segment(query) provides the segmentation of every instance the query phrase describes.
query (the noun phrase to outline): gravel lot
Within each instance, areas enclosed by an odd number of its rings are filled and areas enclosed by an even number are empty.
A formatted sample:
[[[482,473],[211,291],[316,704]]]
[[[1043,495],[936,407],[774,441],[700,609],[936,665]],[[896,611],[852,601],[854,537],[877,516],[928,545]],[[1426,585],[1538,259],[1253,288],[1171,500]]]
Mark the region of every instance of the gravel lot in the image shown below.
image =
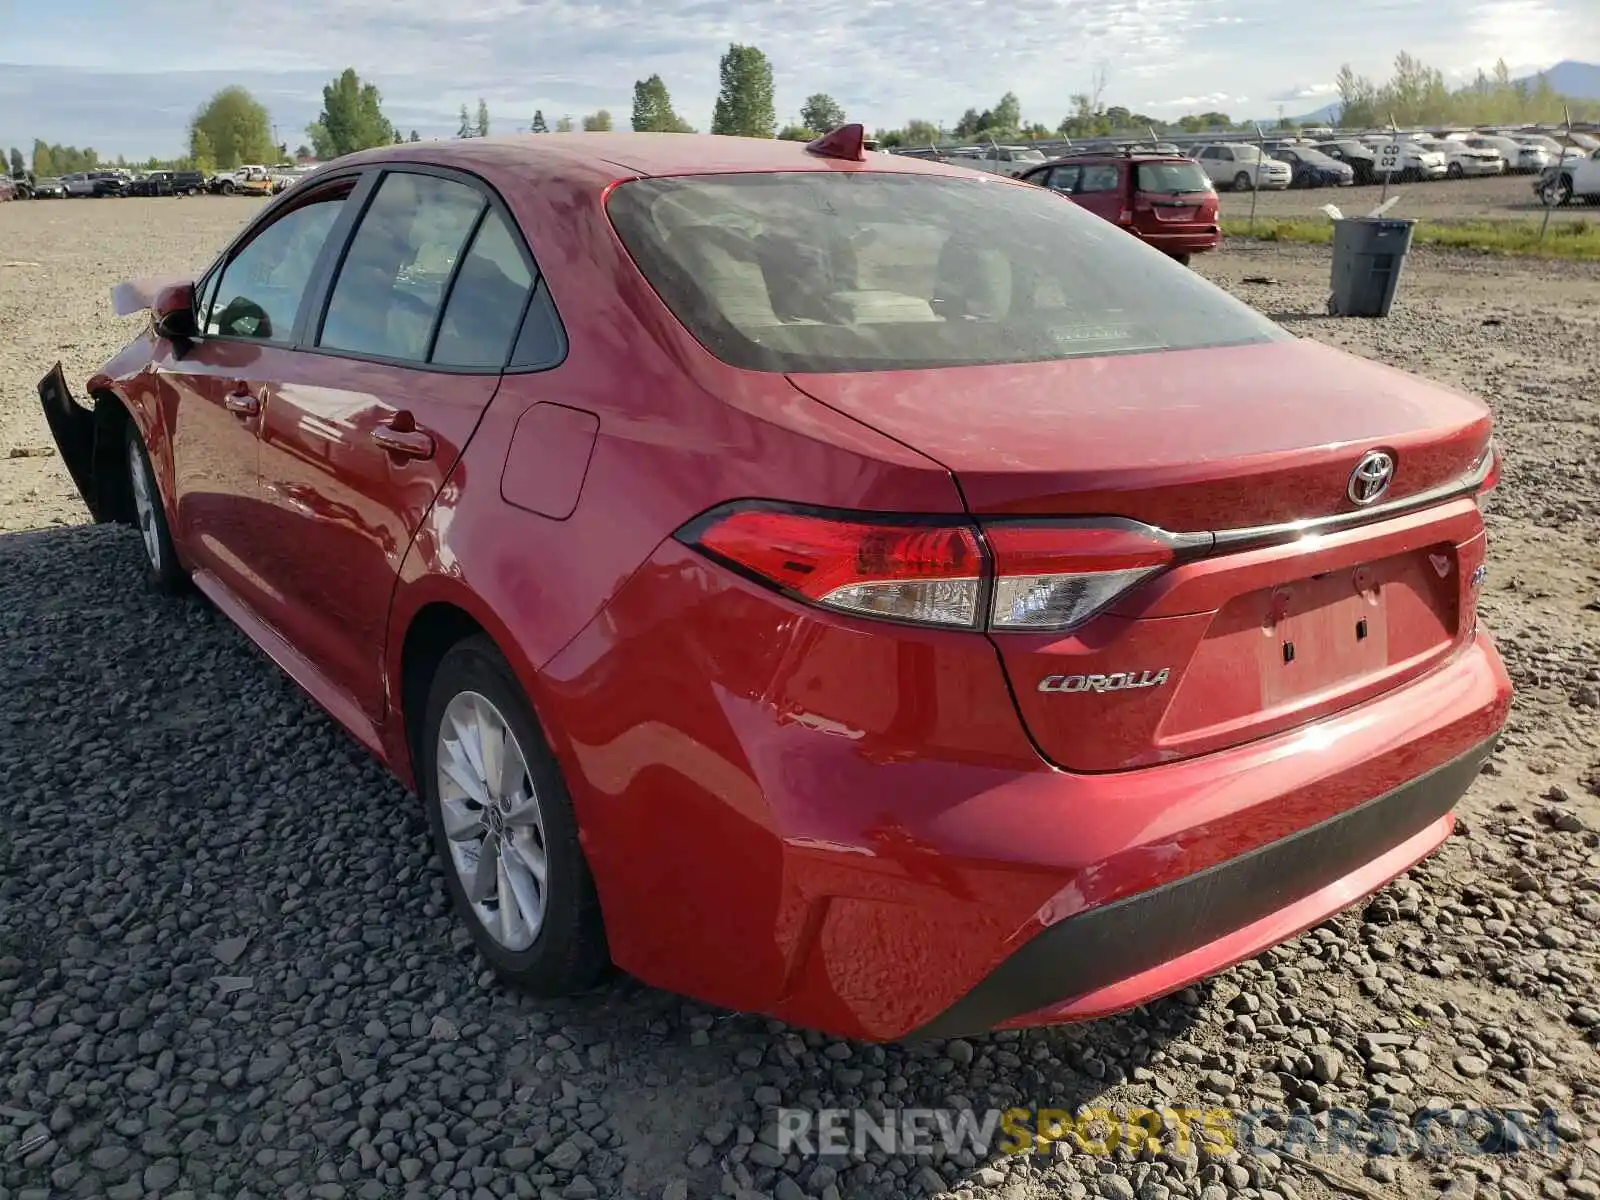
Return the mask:
[[[140,548],[131,532],[87,525],[38,413],[33,383],[60,356],[75,387],[129,335],[106,297],[115,280],[203,262],[257,203],[217,198],[0,205],[0,522],[0,779],[0,1199],[186,1197],[735,1197],[1101,1197],[1140,1200],[1426,1195],[1594,1200],[1600,1193],[1600,1002],[1596,987],[1600,870],[1600,278],[1592,267],[1418,253],[1387,322],[1326,320],[1324,251],[1234,242],[1200,269],[1303,334],[1477,390],[1494,404],[1508,464],[1491,519],[1491,568],[1484,606],[1521,692],[1507,739],[1463,804],[1460,832],[1439,854],[1364,906],[1210,983],[1125,1017],[1082,1027],[901,1047],[848,1045],[616,981],[580,1000],[535,1004],[494,984],[451,915],[416,804],[203,602],[154,599],[132,590]],[[1305,1106],[1325,1128],[1331,1107],[1390,1107],[1403,1125],[1424,1109],[1558,1109],[1556,1154],[1363,1157],[1197,1150],[1168,1131],[1162,1150],[1008,1158],[786,1160],[772,1148],[771,1107],[815,1106]]]
[[[1510,175],[1493,177],[1389,185],[1387,195],[1403,195],[1390,215],[1443,220],[1540,219],[1544,210],[1533,195],[1533,175]],[[1372,186],[1262,191],[1256,195],[1256,217],[1277,218],[1320,215],[1321,205],[1332,202],[1348,215],[1362,215],[1378,205],[1385,192],[1380,184]],[[1231,219],[1250,216],[1251,193],[1220,192],[1223,215]],[[1551,222],[1594,219],[1594,210],[1579,207],[1555,210]]]

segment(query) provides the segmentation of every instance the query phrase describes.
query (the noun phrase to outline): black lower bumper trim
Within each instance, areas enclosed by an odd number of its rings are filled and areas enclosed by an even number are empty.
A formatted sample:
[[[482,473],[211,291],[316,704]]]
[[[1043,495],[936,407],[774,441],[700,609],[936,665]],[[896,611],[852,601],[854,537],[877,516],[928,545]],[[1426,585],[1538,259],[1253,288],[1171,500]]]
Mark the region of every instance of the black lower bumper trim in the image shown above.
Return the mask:
[[[61,363],[57,362],[39,383],[37,389],[45,415],[60,454],[74,483],[94,518],[99,522],[109,519],[97,495],[95,467],[97,429],[94,411],[78,403],[67,385]]]
[[[1393,791],[1283,839],[1168,884],[1081,913],[1043,930],[952,1006],[918,1031],[916,1036],[951,1037],[986,1032],[1001,1023],[1128,978],[1209,943],[1301,899],[1347,875],[1423,830],[1454,807],[1495,745],[1493,739]]]

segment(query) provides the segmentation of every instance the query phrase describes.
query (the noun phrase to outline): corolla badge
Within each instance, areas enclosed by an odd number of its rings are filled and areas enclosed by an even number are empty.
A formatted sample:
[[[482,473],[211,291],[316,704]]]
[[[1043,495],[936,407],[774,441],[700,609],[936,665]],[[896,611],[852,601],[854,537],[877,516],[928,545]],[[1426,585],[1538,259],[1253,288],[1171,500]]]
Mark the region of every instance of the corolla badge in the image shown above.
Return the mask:
[[[1038,684],[1037,690],[1044,693],[1111,692],[1139,688],[1159,687],[1167,683],[1171,673],[1171,668],[1162,668],[1156,671],[1135,671],[1106,674],[1068,675],[1052,675],[1044,677]]]
[[[1393,457],[1386,452],[1374,450],[1366,453],[1359,462],[1350,477],[1347,489],[1348,498],[1357,505],[1365,505],[1373,503],[1387,491],[1393,478],[1395,466]]]

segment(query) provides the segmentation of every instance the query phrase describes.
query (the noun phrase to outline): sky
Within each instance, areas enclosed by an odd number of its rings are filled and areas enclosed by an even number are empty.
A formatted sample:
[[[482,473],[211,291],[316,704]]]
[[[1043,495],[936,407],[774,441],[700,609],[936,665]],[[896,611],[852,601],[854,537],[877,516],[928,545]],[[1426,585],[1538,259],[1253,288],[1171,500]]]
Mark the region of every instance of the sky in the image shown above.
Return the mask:
[[[215,89],[240,82],[269,108],[281,140],[294,150],[319,110],[321,86],[348,65],[381,88],[386,113],[402,130],[428,137],[453,135],[460,105],[487,101],[495,134],[526,128],[536,108],[550,121],[607,108],[626,129],[634,80],[660,73],[681,116],[706,130],[718,85],[718,60],[731,41],[758,45],[774,64],[779,124],[794,121],[807,94],[826,91],[869,127],[897,126],[914,117],[953,125],[966,107],[990,108],[1007,89],[1019,95],[1025,120],[1055,125],[1104,68],[1103,102],[1168,119],[1208,109],[1257,118],[1309,113],[1337,96],[1331,80],[1342,63],[1381,79],[1397,50],[1407,50],[1461,83],[1502,56],[1521,75],[1600,45],[1600,4],[1593,0],[1102,0],[284,0],[261,4],[208,3],[204,0],[0,0],[0,146],[31,147],[33,139],[96,148],[104,158],[179,155],[189,116]]]

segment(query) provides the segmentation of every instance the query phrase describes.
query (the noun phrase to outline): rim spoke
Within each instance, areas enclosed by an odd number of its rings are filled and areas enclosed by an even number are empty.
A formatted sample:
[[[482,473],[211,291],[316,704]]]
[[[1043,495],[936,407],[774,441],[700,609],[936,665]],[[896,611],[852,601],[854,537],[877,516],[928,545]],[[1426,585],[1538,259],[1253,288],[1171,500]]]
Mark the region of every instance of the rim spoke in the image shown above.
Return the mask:
[[[460,741],[446,738],[443,743],[449,759],[440,761],[439,768],[449,780],[474,802],[481,806],[487,806],[493,803],[484,787],[482,780],[467,759],[466,753]]]
[[[537,887],[535,878],[516,855],[506,853],[502,859],[501,874],[507,888],[502,890],[502,908],[515,907],[523,921],[524,930],[528,933],[536,933],[542,918],[541,889]],[[511,892],[512,905],[505,904],[507,889]]]
[[[539,806],[536,798],[531,795],[526,795],[514,801],[510,810],[505,813],[505,820],[507,825],[519,828],[538,828],[542,824]]]
[[[501,932],[504,943],[510,946],[523,946],[529,939],[529,921],[524,913],[537,912],[536,904],[525,910],[521,902],[522,897],[515,889],[512,874],[505,859],[501,859],[498,868],[498,897]]]
[[[452,718],[452,725],[458,742],[472,770],[476,775],[481,784],[489,780],[484,768],[481,745],[479,743],[479,721],[476,714],[476,705],[467,714],[469,721],[464,721],[459,717]]]
[[[465,841],[475,839],[483,835],[483,824],[478,812],[462,800],[442,799],[441,804],[443,823],[447,838],[452,841]]]
[[[498,866],[500,854],[500,838],[491,832],[484,840],[475,870],[471,878],[466,881],[468,898],[475,904],[485,903],[496,894]]]
[[[513,851],[518,866],[527,870],[542,892],[545,886],[547,875],[547,858],[543,849],[530,834],[508,840],[508,846]]]
[[[508,756],[504,728],[493,714],[480,707],[477,712],[476,730],[484,781],[488,794],[497,801],[505,795],[503,776]]]

